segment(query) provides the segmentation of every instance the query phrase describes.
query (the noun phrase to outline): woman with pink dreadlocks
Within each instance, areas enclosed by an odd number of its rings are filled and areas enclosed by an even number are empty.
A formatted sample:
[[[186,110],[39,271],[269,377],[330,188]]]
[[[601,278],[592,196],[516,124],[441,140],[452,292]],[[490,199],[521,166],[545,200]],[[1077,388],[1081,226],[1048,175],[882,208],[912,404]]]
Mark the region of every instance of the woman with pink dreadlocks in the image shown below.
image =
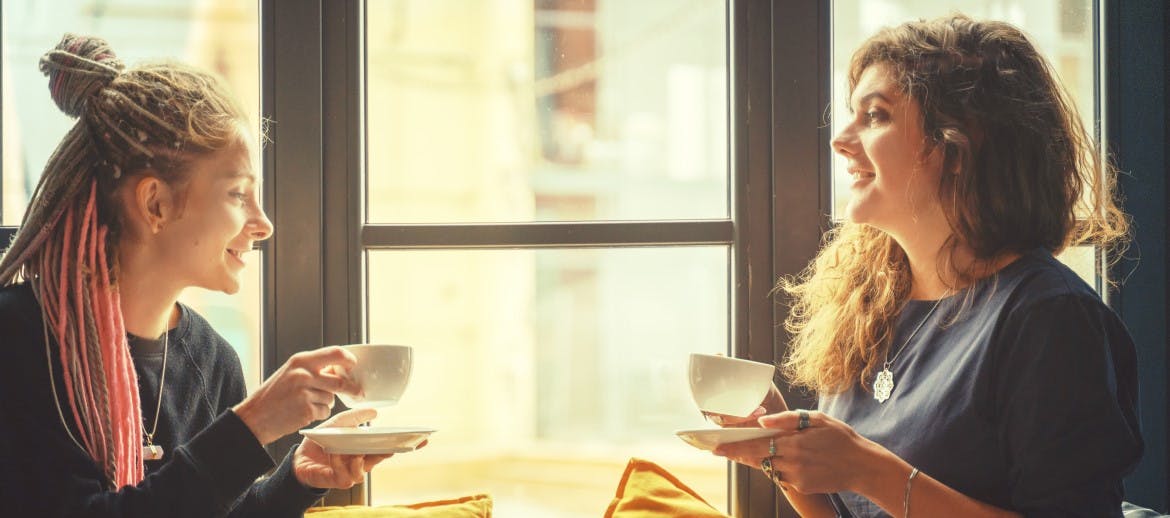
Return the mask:
[[[78,119],[48,161],[18,233],[0,261],[0,330],[5,358],[0,364],[0,503],[24,516],[119,517],[298,516],[328,488],[349,488],[385,456],[329,455],[313,442],[301,442],[276,468],[263,446],[330,415],[335,393],[357,390],[342,373],[355,362],[351,354],[335,346],[295,355],[249,396],[237,355],[200,315],[176,301],[184,288],[195,286],[230,293],[238,291],[247,252],[274,230],[259,204],[259,178],[254,165],[254,137],[243,113],[219,80],[201,71],[170,62],[126,69],[103,40],[68,35],[40,60],[54,101],[65,113]],[[325,426],[353,426],[373,418],[373,410],[339,413]]]

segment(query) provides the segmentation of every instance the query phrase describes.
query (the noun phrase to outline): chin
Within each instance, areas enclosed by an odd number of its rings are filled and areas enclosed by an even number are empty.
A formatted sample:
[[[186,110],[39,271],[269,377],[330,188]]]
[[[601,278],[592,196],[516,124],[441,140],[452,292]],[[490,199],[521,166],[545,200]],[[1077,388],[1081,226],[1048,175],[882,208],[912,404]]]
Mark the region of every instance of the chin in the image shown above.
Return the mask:
[[[215,282],[209,282],[198,286],[211,291],[218,291],[229,295],[233,295],[239,292],[241,288],[241,281],[237,278],[229,277]]]

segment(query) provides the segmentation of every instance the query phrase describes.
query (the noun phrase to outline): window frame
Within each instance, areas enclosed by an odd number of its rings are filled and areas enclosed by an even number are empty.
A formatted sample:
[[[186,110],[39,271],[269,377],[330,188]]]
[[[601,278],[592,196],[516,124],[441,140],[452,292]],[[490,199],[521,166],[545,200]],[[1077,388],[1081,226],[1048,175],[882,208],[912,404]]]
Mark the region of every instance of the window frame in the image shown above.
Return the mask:
[[[831,0],[728,0],[730,216],[719,220],[655,222],[535,223],[492,225],[364,225],[362,176],[365,163],[363,0],[259,0],[261,44],[261,112],[272,138],[261,154],[265,171],[281,170],[263,183],[263,202],[279,232],[263,244],[263,375],[268,377],[293,354],[325,344],[361,341],[364,337],[364,250],[388,248],[471,248],[659,244],[723,244],[732,246],[730,331],[733,354],[766,361],[782,359],[788,340],[781,326],[787,309],[769,296],[775,278],[800,272],[815,254],[824,231],[830,227],[831,164],[828,149],[829,131],[820,116],[830,94]],[[1170,70],[1138,49],[1159,41],[1167,49],[1170,7],[1146,0],[1099,0],[1094,22],[1106,77],[1097,105],[1104,107],[1102,134],[1123,170],[1140,171],[1120,180],[1122,189],[1146,194],[1129,198],[1124,207],[1137,221],[1136,243],[1144,244],[1141,263],[1126,258],[1110,275],[1127,283],[1102,293],[1133,330],[1143,360],[1143,381],[1158,386],[1143,391],[1143,423],[1151,449],[1129,482],[1138,503],[1164,509],[1167,504],[1166,350],[1167,295],[1165,242],[1167,189],[1157,172],[1164,170],[1170,144],[1142,140],[1151,127],[1167,136],[1167,122],[1152,122],[1141,114],[1166,109]],[[756,471],[738,465],[729,472],[729,499],[734,516],[795,516],[765,478]],[[332,492],[329,503],[367,502],[366,488],[359,486],[347,492]],[[297,438],[290,435],[269,449],[281,458]],[[782,388],[793,406],[810,406],[808,398]],[[0,243],[9,243],[17,227],[0,225]],[[1142,128],[1128,128],[1120,123],[1137,117]],[[564,240],[569,230],[590,236]],[[1162,95],[1149,97],[1160,83]]]

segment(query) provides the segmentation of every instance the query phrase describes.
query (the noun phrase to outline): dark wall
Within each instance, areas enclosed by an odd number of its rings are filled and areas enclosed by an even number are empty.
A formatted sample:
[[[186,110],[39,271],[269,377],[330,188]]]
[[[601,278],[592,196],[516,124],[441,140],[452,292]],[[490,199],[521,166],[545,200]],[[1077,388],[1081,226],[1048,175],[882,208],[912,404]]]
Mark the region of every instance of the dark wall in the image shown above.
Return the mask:
[[[1124,209],[1133,217],[1134,240],[1126,257],[1114,270],[1114,278],[1124,281],[1113,293],[1111,303],[1125,321],[1137,344],[1143,433],[1146,444],[1145,454],[1137,469],[1127,480],[1127,500],[1165,512],[1168,505],[1168,419],[1167,379],[1170,368],[1167,355],[1167,322],[1170,318],[1167,302],[1167,208],[1170,204],[1167,188],[1170,113],[1167,109],[1168,53],[1167,26],[1170,16],[1167,0],[1116,0],[1108,3],[1104,14],[1107,63],[1105,110],[1107,124],[1106,137],[1122,175],[1118,184],[1125,198]]]

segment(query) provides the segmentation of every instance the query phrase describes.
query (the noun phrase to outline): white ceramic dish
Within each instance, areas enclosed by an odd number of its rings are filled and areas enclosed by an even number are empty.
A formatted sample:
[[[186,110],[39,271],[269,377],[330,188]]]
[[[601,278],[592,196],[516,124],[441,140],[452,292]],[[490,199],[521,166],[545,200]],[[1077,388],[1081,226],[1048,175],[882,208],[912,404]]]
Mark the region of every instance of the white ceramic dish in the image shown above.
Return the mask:
[[[413,451],[436,430],[431,428],[412,427],[332,427],[300,430],[300,433],[321,445],[325,452],[335,454],[378,454],[401,453]]]
[[[779,430],[760,428],[720,428],[718,429],[705,429],[683,430],[677,431],[676,435],[685,442],[697,448],[710,451],[721,445],[772,436],[778,434]]]
[[[716,355],[694,353],[690,355],[688,369],[688,378],[692,396],[699,409],[704,412],[742,417],[750,415],[764,400],[772,384],[775,368],[772,364]]]

